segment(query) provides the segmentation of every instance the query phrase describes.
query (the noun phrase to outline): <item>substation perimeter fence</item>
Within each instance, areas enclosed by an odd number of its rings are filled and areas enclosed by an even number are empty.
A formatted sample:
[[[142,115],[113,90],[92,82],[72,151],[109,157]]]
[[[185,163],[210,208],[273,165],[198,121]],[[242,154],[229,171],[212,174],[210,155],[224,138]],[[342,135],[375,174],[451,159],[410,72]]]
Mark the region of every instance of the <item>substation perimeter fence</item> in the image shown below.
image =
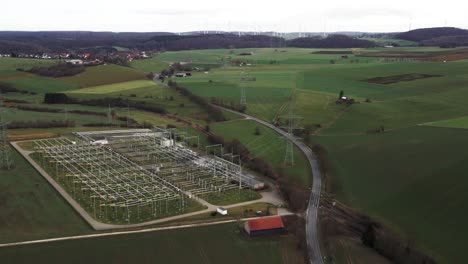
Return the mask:
[[[155,217],[169,215],[174,211],[183,212],[186,206],[185,196],[181,190],[174,185],[170,184],[119,154],[106,147],[83,142],[73,142],[64,138],[41,140],[35,142],[43,166],[48,165],[49,169],[59,182],[62,181],[76,199],[85,198],[88,202],[88,207],[96,218],[106,220],[112,219],[116,220],[120,219],[127,222],[145,220],[142,218]]]

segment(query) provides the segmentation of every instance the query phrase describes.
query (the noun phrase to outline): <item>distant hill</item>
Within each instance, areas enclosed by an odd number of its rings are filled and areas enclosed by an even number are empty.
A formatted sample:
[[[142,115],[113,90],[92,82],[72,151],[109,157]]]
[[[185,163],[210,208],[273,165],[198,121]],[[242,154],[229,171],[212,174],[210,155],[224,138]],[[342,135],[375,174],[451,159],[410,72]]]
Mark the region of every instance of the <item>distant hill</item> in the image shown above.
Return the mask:
[[[39,31],[35,32],[21,31],[0,31],[0,53],[8,53],[17,52],[30,53],[53,52],[62,52],[77,49],[101,46],[114,46],[133,47],[140,42],[144,42],[153,37],[160,36],[174,35],[173,33],[161,32],[140,33],[128,32],[119,33],[109,32],[72,31]]]
[[[450,27],[438,27],[436,28],[427,28],[412,30],[407,32],[401,33],[395,35],[396,38],[401,39],[413,41],[418,41],[416,42],[442,37],[453,36],[468,35],[468,30],[458,28]]]
[[[423,46],[438,46],[444,48],[453,48],[463,46],[468,46],[468,33],[467,35],[447,36],[440,37],[422,41],[422,42],[419,43]]]
[[[250,35],[218,34],[188,34],[182,35],[162,32],[144,33],[83,32],[7,32],[0,32],[0,53],[26,53],[61,52],[85,49],[87,50],[99,47],[106,47],[106,48],[118,46],[132,49],[153,50],[179,50],[202,49],[233,48],[277,47],[283,46],[285,42],[283,38],[264,35]]]
[[[284,39],[279,37],[275,37],[263,35],[242,35],[240,36],[232,34],[212,34],[210,35],[189,35],[157,36],[145,42],[139,43],[135,46],[139,48],[144,49],[186,50],[195,49],[209,49],[232,48],[250,48],[275,47],[284,46]]]
[[[52,52],[55,53],[69,51],[86,51],[95,53],[100,52],[104,53],[113,51],[114,47],[123,47],[131,49],[150,50],[184,50],[199,49],[244,48],[284,47],[337,48],[366,47],[374,47],[375,43],[371,41],[361,40],[345,35],[331,35],[325,38],[321,36],[311,36],[289,40],[271,33],[268,35],[257,34],[253,35],[247,35],[227,33],[213,34],[197,34],[193,32],[186,34],[177,34],[161,32],[149,33],[124,33],[102,32],[65,32],[0,32],[0,53],[25,53],[36,54]]]
[[[375,47],[376,43],[368,40],[358,39],[343,35],[331,35],[325,38],[314,37],[300,38],[294,39],[287,42],[287,46],[293,47],[310,48],[364,48]]]

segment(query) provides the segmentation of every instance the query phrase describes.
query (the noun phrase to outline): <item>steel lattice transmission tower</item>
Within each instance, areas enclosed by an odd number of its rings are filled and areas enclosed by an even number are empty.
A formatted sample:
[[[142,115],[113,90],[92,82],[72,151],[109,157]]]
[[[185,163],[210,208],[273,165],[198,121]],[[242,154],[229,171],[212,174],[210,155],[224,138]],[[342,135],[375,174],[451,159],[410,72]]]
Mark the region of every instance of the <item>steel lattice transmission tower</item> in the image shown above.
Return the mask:
[[[246,93],[245,92],[245,87],[241,87],[241,91],[240,104],[243,105],[247,105]]]
[[[240,104],[245,106],[246,105],[247,105],[246,91],[246,87],[247,87],[249,82],[253,82],[256,81],[256,78],[249,75],[249,73],[245,73],[243,72],[241,73],[240,82],[241,82],[240,89],[241,94],[240,99]]]
[[[0,95],[0,169],[6,169],[8,170],[13,168],[13,160],[11,154],[11,148],[9,144],[8,138],[7,127],[7,123],[5,119],[4,118],[4,113],[5,111],[3,103],[3,98],[1,94]]]
[[[293,166],[294,164],[294,144],[292,140],[290,140],[294,138],[294,130],[298,130],[303,128],[298,126],[299,120],[300,120],[304,119],[300,116],[297,116],[293,114],[293,105],[292,101],[291,101],[288,114],[283,116],[278,117],[281,119],[286,120],[287,124],[286,125],[281,127],[286,130],[288,138],[286,140],[286,150],[283,165],[288,166]]]

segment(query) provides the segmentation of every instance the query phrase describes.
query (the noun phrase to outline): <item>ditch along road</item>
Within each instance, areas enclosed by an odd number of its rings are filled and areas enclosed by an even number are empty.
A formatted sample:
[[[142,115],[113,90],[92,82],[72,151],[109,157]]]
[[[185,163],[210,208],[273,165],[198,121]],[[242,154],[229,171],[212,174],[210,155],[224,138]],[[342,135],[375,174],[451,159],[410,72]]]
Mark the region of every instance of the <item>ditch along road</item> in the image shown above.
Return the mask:
[[[225,111],[233,113],[242,116],[247,119],[251,120],[270,128],[294,143],[304,154],[307,158],[310,165],[313,176],[313,183],[306,213],[306,234],[309,258],[312,264],[323,264],[323,260],[320,249],[318,229],[318,213],[321,189],[321,172],[319,169],[318,161],[316,157],[308,146],[291,135],[270,123],[250,115],[235,111],[230,109],[215,105],[214,106]]]

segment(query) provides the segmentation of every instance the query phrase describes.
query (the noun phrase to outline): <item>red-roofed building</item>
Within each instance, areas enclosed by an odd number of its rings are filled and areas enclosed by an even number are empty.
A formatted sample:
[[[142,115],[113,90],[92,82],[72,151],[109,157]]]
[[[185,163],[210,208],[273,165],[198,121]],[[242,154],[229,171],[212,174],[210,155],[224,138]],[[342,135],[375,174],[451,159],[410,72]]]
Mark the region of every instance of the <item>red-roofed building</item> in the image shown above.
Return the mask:
[[[258,236],[276,234],[285,232],[284,231],[284,225],[281,217],[267,217],[263,218],[259,218],[246,221],[244,227],[245,231],[251,236]]]

